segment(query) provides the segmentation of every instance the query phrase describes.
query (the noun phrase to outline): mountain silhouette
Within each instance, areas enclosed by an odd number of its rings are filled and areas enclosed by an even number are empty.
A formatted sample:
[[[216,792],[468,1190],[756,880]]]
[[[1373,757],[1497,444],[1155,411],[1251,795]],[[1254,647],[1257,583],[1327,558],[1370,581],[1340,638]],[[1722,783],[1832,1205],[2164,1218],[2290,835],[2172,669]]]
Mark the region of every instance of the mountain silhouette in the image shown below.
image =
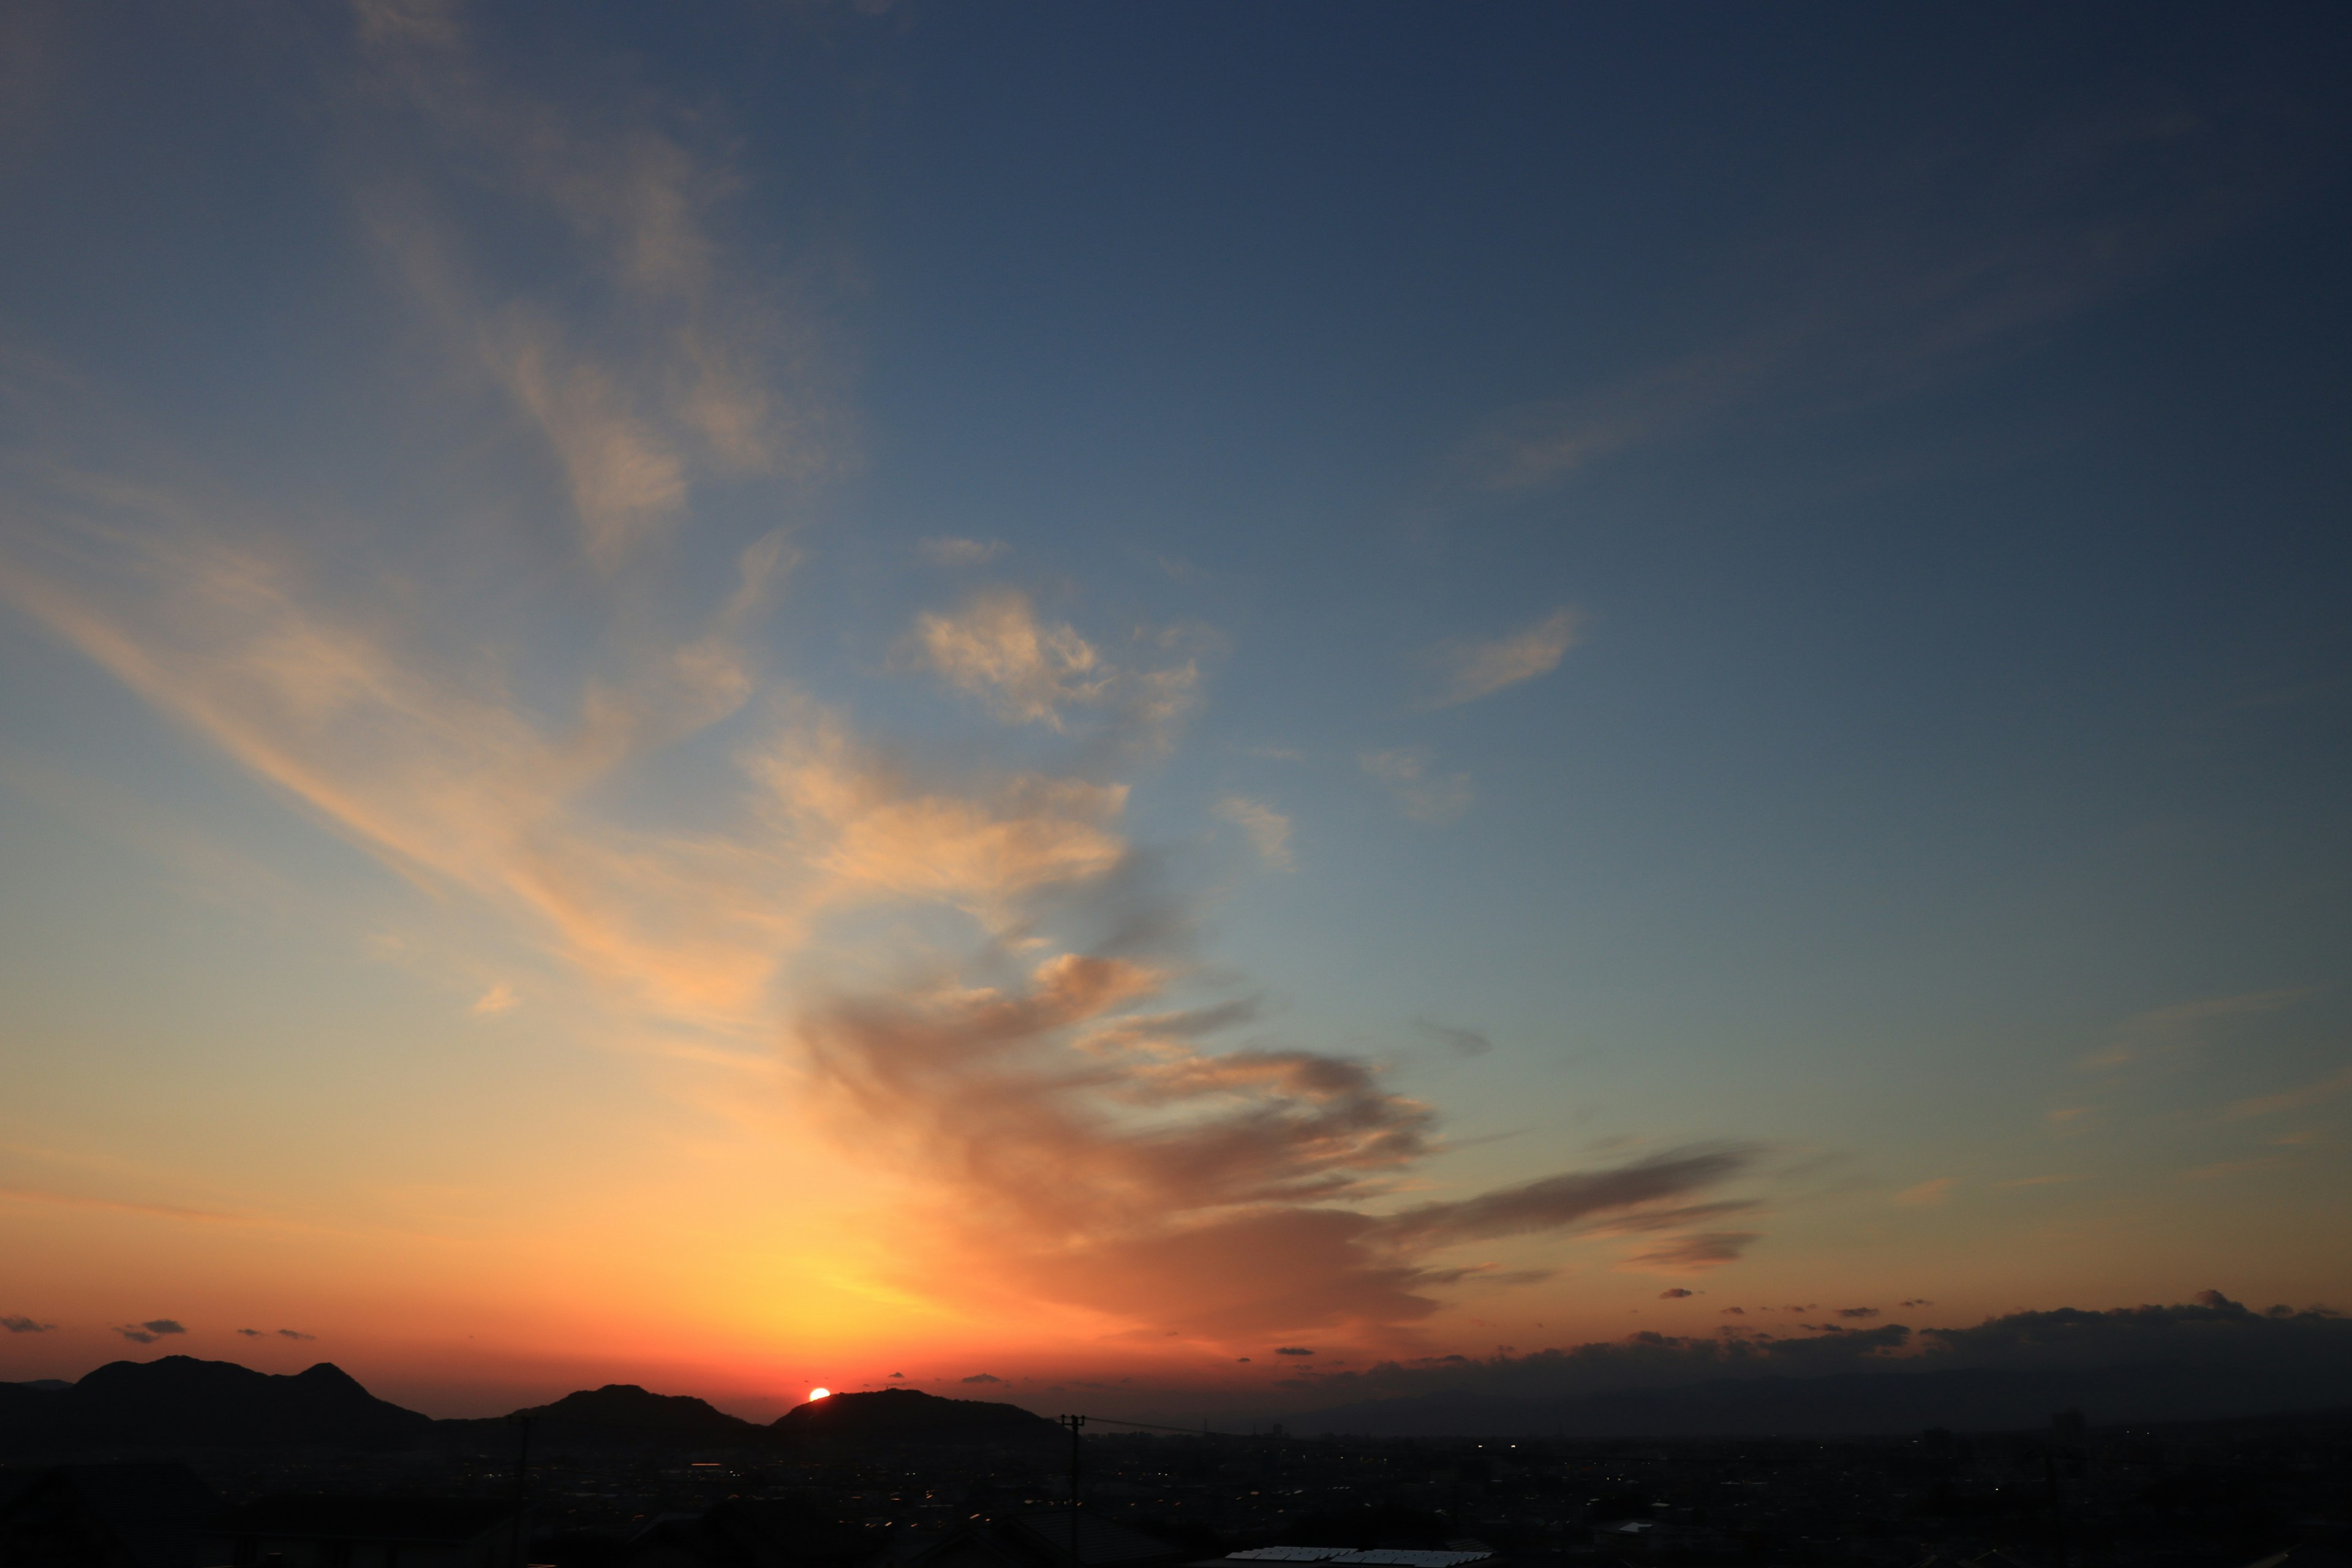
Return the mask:
[[[799,1405],[778,1419],[770,1429],[782,1438],[797,1441],[827,1438],[856,1441],[940,1442],[1052,1441],[1060,1435],[1055,1423],[1010,1404],[946,1398],[913,1390],[887,1389],[866,1393],[844,1393]]]
[[[0,1400],[0,1441],[14,1447],[112,1446],[192,1447],[318,1444],[367,1447],[415,1441],[432,1428],[431,1418],[376,1398],[338,1367],[323,1362],[298,1374],[266,1374],[235,1363],[173,1354],[149,1363],[118,1362],[103,1365],[63,1390],[27,1390]]]
[[[593,1391],[577,1391],[548,1405],[517,1411],[514,1415],[545,1423],[617,1427],[742,1437],[762,1430],[758,1424],[725,1414],[701,1399],[690,1396],[656,1394],[635,1384],[608,1384]]]

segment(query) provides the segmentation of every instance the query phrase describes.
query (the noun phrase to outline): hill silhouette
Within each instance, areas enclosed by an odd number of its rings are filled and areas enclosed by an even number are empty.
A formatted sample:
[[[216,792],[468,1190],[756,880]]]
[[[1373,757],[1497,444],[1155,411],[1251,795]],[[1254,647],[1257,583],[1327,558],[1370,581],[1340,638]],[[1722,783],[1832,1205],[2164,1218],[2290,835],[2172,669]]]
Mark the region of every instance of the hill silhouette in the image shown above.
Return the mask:
[[[1009,1404],[946,1398],[913,1390],[889,1389],[873,1392],[838,1394],[794,1407],[770,1427],[779,1437],[793,1441],[825,1439],[898,1442],[939,1442],[1053,1441],[1060,1436],[1058,1426],[1040,1415]]]
[[[659,1432],[675,1435],[705,1434],[719,1437],[747,1438],[763,1430],[758,1424],[726,1414],[694,1396],[656,1394],[635,1384],[607,1384],[598,1389],[577,1391],[548,1405],[519,1410],[514,1415],[547,1424]]]
[[[323,1362],[298,1374],[266,1374],[235,1363],[173,1354],[149,1363],[119,1362],[101,1366],[65,1389],[33,1391],[0,1401],[0,1444],[52,1447],[67,1446],[201,1447],[297,1444],[372,1447],[415,1441],[432,1430],[431,1418],[376,1398],[338,1367]]]

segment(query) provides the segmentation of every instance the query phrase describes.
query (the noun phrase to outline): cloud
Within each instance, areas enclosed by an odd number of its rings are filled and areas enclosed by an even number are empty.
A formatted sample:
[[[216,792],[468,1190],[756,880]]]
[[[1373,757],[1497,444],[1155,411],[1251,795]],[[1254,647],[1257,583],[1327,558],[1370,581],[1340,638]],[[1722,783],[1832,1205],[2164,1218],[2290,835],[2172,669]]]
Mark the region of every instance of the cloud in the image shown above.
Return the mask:
[[[40,1321],[29,1317],[19,1315],[0,1315],[0,1328],[13,1334],[52,1332],[57,1328],[56,1324]]]
[[[2227,1107],[2221,1114],[2224,1120],[2240,1120],[2297,1109],[2322,1101],[2352,1089],[2352,1067],[2326,1079],[2275,1094],[2240,1100]]]
[[[1673,442],[1711,424],[1782,422],[1913,395],[2030,342],[2050,326],[2130,287],[2249,219],[2297,177],[2295,162],[2264,155],[2248,125],[2276,117],[2281,106],[2242,98],[2225,113],[2192,118],[2155,110],[2100,107],[1976,128],[1964,160],[1944,146],[1899,145],[1858,150],[1816,190],[1787,189],[1763,209],[1778,215],[1780,227],[1730,245],[1713,289],[1747,305],[1746,318],[1716,337],[1496,415],[1460,453],[1472,481],[1496,492],[1524,492],[1558,483],[1615,454]]]
[[[1457,1056],[1468,1058],[1485,1055],[1493,1049],[1491,1037],[1480,1031],[1448,1026],[1424,1018],[1415,1018],[1412,1023],[1418,1031],[1434,1040]]]
[[[1903,1308],[1909,1309],[1934,1306],[1933,1302],[1926,1299],[1914,1299],[1905,1300],[1898,1304]]]
[[[777,280],[729,267],[719,218],[747,184],[729,164],[719,137],[699,152],[683,138],[700,115],[667,113],[653,95],[605,96],[594,115],[577,115],[505,82],[470,49],[453,9],[374,3],[362,7],[362,67],[372,90],[355,97],[390,111],[373,130],[377,175],[357,200],[363,226],[450,346],[528,419],[555,462],[584,555],[609,574],[685,521],[695,485],[707,477],[820,479],[855,466],[854,448],[814,320],[779,311]],[[516,235],[470,237],[446,214],[463,211],[487,227],[474,188],[490,186],[515,228],[568,232],[569,252],[531,246],[537,267],[498,274]],[[417,147],[445,150],[440,163],[416,156]],[[367,19],[431,16],[432,23]]]
[[[1659,1300],[1674,1300],[1692,1297],[1696,1294],[1693,1290],[1679,1287],[1675,1287],[1660,1291]]]
[[[1004,1380],[994,1375],[983,1373],[964,1377],[960,1381],[969,1384],[1002,1384]]]
[[[1296,868],[1290,847],[1291,830],[1290,818],[1266,805],[1242,796],[1229,795],[1220,799],[1215,808],[1218,815],[1242,827],[1263,863],[1271,869],[1286,872]]]
[[[1729,1306],[1719,1310],[1724,1315],[1746,1316],[1746,1310],[1739,1306]]]
[[[964,568],[983,564],[1003,554],[1009,548],[1003,540],[982,541],[957,537],[935,537],[922,540],[916,548],[928,563],[940,568]]]
[[[1441,825],[1457,819],[1469,805],[1472,795],[1470,776],[1463,773],[1437,774],[1430,771],[1432,756],[1425,748],[1366,752],[1358,760],[1364,772],[1386,784],[1400,807],[1414,820]]]
[[[1456,1202],[1421,1205],[1400,1212],[1381,1223],[1390,1238],[1420,1241],[1496,1237],[1556,1229],[1604,1215],[1629,1228],[1649,1228],[1642,1220],[1664,1217],[1679,1226],[1696,1217],[1689,1209],[1658,1206],[1738,1174],[1753,1162],[1756,1151],[1744,1146],[1718,1144],[1672,1152],[1605,1171],[1562,1174]],[[1748,1204],[1720,1203],[1706,1206],[1709,1215],[1752,1207]]]
[[[267,1331],[250,1328],[240,1328],[235,1331],[239,1335],[244,1337],[254,1338],[267,1337]]]
[[[1846,1319],[1867,1319],[1881,1316],[1881,1311],[1878,1308],[1865,1306],[1838,1310],[1838,1316]]]
[[[1895,1194],[1890,1201],[1906,1206],[1929,1206],[1941,1205],[1948,1200],[1956,1183],[1956,1178],[1940,1177],[1927,1180]]]
[[[113,1326],[113,1331],[134,1342],[144,1344],[155,1342],[158,1339],[166,1336],[184,1334],[187,1331],[184,1325],[174,1320],[160,1319],[138,1323]]]
[[[315,1340],[317,1335],[285,1328],[276,1331],[278,1336],[290,1340],[306,1342]]]
[[[902,1371],[895,1371],[888,1375],[893,1379],[902,1379],[906,1376]]]
[[[1154,670],[1117,668],[1070,625],[1040,623],[1027,596],[1012,589],[993,589],[974,595],[953,613],[924,613],[917,616],[913,635],[922,660],[952,688],[981,699],[994,715],[1010,723],[1037,723],[1058,733],[1075,710],[1096,708],[1111,713],[1151,747],[1164,746],[1195,701],[1198,670],[1192,659]]]
[[[1747,1247],[1761,1237],[1759,1233],[1746,1231],[1707,1232],[1681,1237],[1654,1246],[1626,1259],[1625,1268],[1654,1271],[1692,1271],[1706,1269],[1735,1262],[1743,1255]]]
[[[1442,708],[1474,700],[1553,670],[1578,639],[1578,618],[1572,611],[1564,607],[1519,633],[1494,641],[1452,645],[1432,651],[1431,658],[1444,672],[1442,687],[1430,705]]]
[[[1289,1357],[1302,1357],[1312,1356],[1317,1352],[1312,1349],[1307,1347],[1286,1346],[1276,1348],[1274,1354]]]
[[[2124,1022],[2108,1046],[2086,1059],[2084,1066],[2110,1070],[2136,1063],[2175,1059],[2195,1049],[2216,1024],[2280,1011],[2294,1005],[2316,994],[2313,987],[2278,989],[2197,999],[2140,1013]]]
[[[1433,1291],[1478,1278],[1475,1268],[1442,1265],[1433,1255],[1483,1240],[1542,1233],[1680,1230],[1744,1204],[1690,1204],[1689,1195],[1743,1173],[1748,1152],[1717,1146],[1679,1151],[1613,1169],[1570,1173],[1460,1200],[1423,1203],[1383,1214],[1370,1205],[1431,1150],[1431,1109],[1385,1088],[1370,1065],[1344,1057],[1259,1046],[1215,1051],[1205,1041],[1246,1009],[1171,1014],[1150,1007],[1171,976],[1129,958],[1064,954],[1040,962],[1019,984],[845,998],[803,1021],[803,1043],[814,1072],[848,1114],[843,1124],[870,1155],[935,1173],[943,1199],[929,1215],[933,1258],[961,1255],[1011,1292],[1085,1306],[1123,1321],[1213,1337],[1268,1330],[1412,1323],[1436,1310]],[[1685,1246],[1721,1248],[1720,1236],[1685,1240]]]
[[[472,1004],[467,1010],[476,1016],[494,1016],[510,1010],[518,1005],[519,999],[509,985],[502,981],[494,984]]]
[[[956,689],[984,698],[1000,716],[1017,722],[1037,722],[1059,730],[1066,709],[1102,702],[1109,693],[1115,674],[1090,644],[1068,625],[1040,625],[1026,595],[1009,589],[977,594],[954,614],[924,614],[916,620],[917,637],[931,668]]]

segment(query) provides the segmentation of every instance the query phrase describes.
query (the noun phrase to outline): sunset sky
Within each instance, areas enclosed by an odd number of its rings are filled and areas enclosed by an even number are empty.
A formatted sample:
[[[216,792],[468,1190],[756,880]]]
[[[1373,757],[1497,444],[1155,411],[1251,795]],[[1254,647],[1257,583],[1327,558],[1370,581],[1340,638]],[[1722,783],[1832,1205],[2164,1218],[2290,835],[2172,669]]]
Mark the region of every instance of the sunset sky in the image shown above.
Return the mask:
[[[2336,7],[1082,4],[19,4],[0,10],[0,1379],[179,1352],[288,1372],[323,1359],[434,1415],[478,1414],[620,1380],[769,1417],[820,1383],[1058,1402],[1077,1384],[1135,1412],[1304,1408],[1348,1372],[1657,1333],[1710,1340],[2194,1299],[2352,1307],[2352,14]]]

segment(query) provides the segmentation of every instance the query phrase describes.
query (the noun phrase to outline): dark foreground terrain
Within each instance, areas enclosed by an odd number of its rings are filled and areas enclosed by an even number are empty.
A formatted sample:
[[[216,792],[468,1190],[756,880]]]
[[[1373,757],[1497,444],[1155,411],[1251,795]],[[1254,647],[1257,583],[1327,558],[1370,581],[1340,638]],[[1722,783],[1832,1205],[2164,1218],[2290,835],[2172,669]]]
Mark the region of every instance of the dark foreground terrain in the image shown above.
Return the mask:
[[[1068,1562],[1069,1440],[1050,1423],[1013,1407],[900,1394],[842,1396],[761,1427],[693,1401],[608,1387],[499,1421],[433,1422],[383,1404],[337,1372],[247,1383],[198,1363],[151,1381],[159,1406],[140,1416],[134,1379],[103,1377],[83,1413],[41,1435],[16,1420],[0,1486],[0,1568],[504,1568],[520,1562],[574,1568],[1047,1568]],[[1489,1552],[1500,1563],[1812,1564],[1904,1568],[1949,1562],[2002,1568],[2243,1568],[2286,1552],[2282,1568],[2345,1568],[2352,1500],[2352,1409],[2221,1420],[2110,1426],[2070,1413],[2026,1430],[1835,1437],[1371,1437],[1088,1433],[1082,1448],[1080,1562],[1093,1568],[1154,1568],[1279,1545]]]

